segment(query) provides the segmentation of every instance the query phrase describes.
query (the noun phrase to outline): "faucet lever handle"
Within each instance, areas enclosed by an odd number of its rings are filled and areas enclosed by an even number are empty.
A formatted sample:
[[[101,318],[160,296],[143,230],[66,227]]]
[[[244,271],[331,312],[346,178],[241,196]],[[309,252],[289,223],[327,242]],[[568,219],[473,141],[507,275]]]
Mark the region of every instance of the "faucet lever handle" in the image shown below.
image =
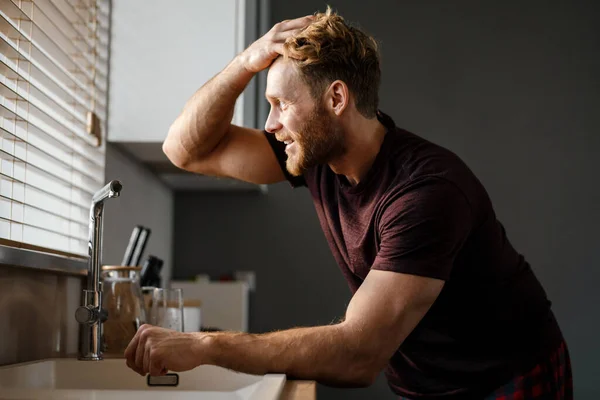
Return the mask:
[[[100,309],[98,316],[100,322],[103,323],[108,319],[108,312],[106,309],[102,308],[103,309]]]
[[[85,324],[92,325],[99,320],[99,313],[97,309],[93,307],[89,306],[79,306],[75,313],[75,319],[81,324]]]

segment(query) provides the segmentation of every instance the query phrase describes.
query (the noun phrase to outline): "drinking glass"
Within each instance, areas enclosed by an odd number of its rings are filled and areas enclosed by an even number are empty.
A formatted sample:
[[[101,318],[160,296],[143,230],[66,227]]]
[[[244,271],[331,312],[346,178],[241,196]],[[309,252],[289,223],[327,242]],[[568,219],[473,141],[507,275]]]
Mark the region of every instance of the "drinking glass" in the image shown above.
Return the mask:
[[[177,331],[183,332],[183,298],[182,289],[173,289],[155,288],[153,292],[150,316],[150,323],[153,325]]]

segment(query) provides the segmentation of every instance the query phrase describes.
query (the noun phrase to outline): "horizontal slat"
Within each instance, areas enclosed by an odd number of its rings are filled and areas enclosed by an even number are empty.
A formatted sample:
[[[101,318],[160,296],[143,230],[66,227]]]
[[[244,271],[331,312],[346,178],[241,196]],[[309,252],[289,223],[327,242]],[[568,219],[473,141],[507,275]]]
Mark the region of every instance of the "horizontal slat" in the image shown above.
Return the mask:
[[[10,0],[0,0],[0,14],[7,23],[12,26],[12,29],[18,32],[20,36],[18,39],[25,41],[31,42],[43,52],[50,59],[56,64],[61,66],[65,70],[74,73],[73,77],[81,85],[85,85],[85,82],[81,82],[79,78],[74,75],[81,73],[75,65],[71,65],[73,62],[59,47],[45,48],[38,43],[32,36],[39,38],[45,35],[41,29],[34,24],[26,13],[17,6]],[[23,4],[32,6],[28,13],[33,13],[34,3],[27,2]],[[57,57],[64,62],[66,61],[66,66],[57,61]],[[16,36],[13,32],[8,36],[12,38]],[[43,40],[48,43],[49,38]],[[66,55],[67,60],[63,60]]]
[[[63,0],[41,0],[37,2],[41,8],[45,8],[44,5],[53,8],[57,14],[61,14],[58,18],[62,21],[61,25],[69,25],[68,29],[72,29],[76,32],[77,40],[80,40],[87,44],[88,47],[92,47],[93,38],[88,39],[91,35],[91,31],[82,25],[78,15],[69,3]],[[51,11],[46,12],[50,15]]]
[[[0,160],[2,167],[2,173],[6,176],[23,183],[29,184],[38,189],[54,195],[59,198],[66,200],[81,207],[86,208],[90,204],[93,194],[79,183],[72,183],[53,174],[43,170],[36,166],[31,164],[27,164],[19,155],[25,152],[23,148],[15,150],[16,156],[0,149]]]
[[[4,106],[0,104],[0,117],[4,117],[8,120],[13,122],[13,127],[4,123],[3,130],[7,133],[23,141],[31,135],[33,137],[34,145],[38,146],[39,141],[41,141],[62,150],[65,153],[70,153],[75,157],[79,158],[88,165],[88,171],[102,171],[104,167],[104,162],[103,155],[100,153],[100,159],[93,161],[84,151],[90,149],[87,144],[83,144],[78,140],[74,138],[65,138],[61,136],[59,140],[55,137],[32,123],[27,121]],[[13,121],[18,120],[16,124]],[[99,156],[92,154],[97,158]]]
[[[85,256],[88,251],[89,210],[93,194],[103,185],[106,144],[86,132],[88,112],[92,111],[99,117],[101,129],[106,129],[109,52],[110,0],[0,0],[0,237],[13,241]]]
[[[73,26],[69,23],[59,23],[62,21],[57,21],[56,15],[60,16],[62,14],[54,12],[52,17],[48,12],[54,9],[50,7],[42,8],[39,5],[48,4],[41,1],[36,1],[32,11],[28,16],[33,22],[35,27],[39,28],[47,39],[51,40],[58,48],[76,64],[79,65],[81,71],[84,75],[89,74],[88,78],[92,78],[89,70],[93,65],[92,56],[88,50],[88,48],[93,46],[88,46],[87,41],[80,42],[78,35],[74,37],[70,37],[67,30]],[[16,0],[11,0],[14,4]]]
[[[0,217],[43,229],[66,236],[78,239],[85,236],[88,228],[84,224],[73,221],[60,215],[54,213],[50,213],[46,211],[21,202],[16,201],[8,197],[0,196]]]
[[[26,36],[22,34],[20,30],[15,27],[10,21],[10,17],[4,13],[4,9],[0,9],[0,32],[5,36],[11,40],[16,43],[19,42],[29,42],[29,40]],[[4,1],[9,1],[7,0],[1,0]]]
[[[85,249],[87,242],[85,239],[73,237],[55,232],[51,230],[41,228],[24,223],[15,222],[8,219],[0,218],[0,237],[44,247],[50,247],[54,249],[79,254],[85,254]]]
[[[75,74],[75,77],[83,87],[92,80],[92,74],[85,62],[82,64],[81,60],[87,60],[88,64],[90,62],[88,53],[83,53],[73,45],[73,41],[68,39],[64,34],[44,13],[34,2],[33,7],[29,15],[18,7],[12,0],[0,0],[0,5],[3,13],[11,19],[13,27],[40,49],[44,52],[65,69],[70,71]],[[25,29],[19,27],[15,21],[27,21],[27,26],[31,25],[29,32]]]
[[[63,15],[65,19],[67,19],[82,36],[87,36],[92,40],[88,40],[88,44],[91,44],[94,38],[92,30],[91,24],[87,22],[87,15],[84,16],[77,12],[71,3],[65,0],[44,0],[46,1],[50,1]],[[108,26],[108,6],[105,8],[100,7],[98,16],[101,29],[107,30]],[[100,34],[96,34],[96,40],[100,39]]]
[[[9,180],[15,183],[21,184],[26,189],[30,187],[42,193],[50,198],[53,198],[57,200],[68,201],[71,205],[73,211],[73,208],[79,209],[83,212],[89,212],[89,208],[91,204],[91,198],[86,202],[81,196],[73,200],[75,196],[71,195],[61,195],[56,193],[55,188],[46,189],[30,182],[25,182],[25,178],[20,179],[13,176],[8,170],[7,173],[0,172],[0,178]],[[14,198],[22,202],[25,202],[24,193],[22,197],[18,197],[14,192],[13,194]],[[18,174],[23,175],[23,171],[19,171]],[[0,162],[2,162],[1,158]]]
[[[92,12],[92,8],[94,4],[93,0],[66,0],[73,8],[78,14],[84,22],[88,21],[89,14]],[[104,1],[96,1],[98,15],[108,19],[109,8],[109,4]]]
[[[56,17],[48,15],[47,11],[57,10],[50,6],[44,10],[39,6],[43,4],[48,4],[42,1],[34,2],[33,18],[34,26],[39,27],[44,33],[46,38],[50,39],[75,63],[79,65],[80,69],[87,77],[86,81],[91,83],[93,79],[93,73],[94,67],[103,79],[96,83],[96,88],[105,93],[106,89],[101,83],[106,80],[107,74],[106,66],[107,59],[101,59],[93,54],[93,49],[97,49],[103,45],[99,37],[97,43],[89,42],[84,38],[80,37],[77,32],[69,22],[63,23],[56,21]],[[92,30],[86,32],[86,36],[92,36]],[[60,12],[54,11],[54,15],[63,16]]]
[[[85,128],[86,120],[81,121],[81,116],[76,115],[68,110],[69,105],[64,103],[58,98],[54,97],[50,98],[47,94],[36,86],[31,80],[27,80],[25,76],[19,74],[4,62],[0,60],[0,83],[4,75],[8,77],[14,82],[18,78],[26,87],[23,91],[27,90],[30,93],[25,93],[22,97],[25,99],[26,94],[30,103],[38,108],[44,112],[55,120],[61,122],[62,125],[71,124],[76,127],[81,131]],[[29,82],[27,85],[25,82]]]
[[[2,128],[1,130],[0,128],[0,138],[8,140],[22,140],[19,138],[15,139],[15,135],[14,135],[11,133]]]
[[[88,165],[87,171],[103,171],[104,165],[104,155],[99,151],[104,151],[99,148],[95,152],[86,144],[82,144],[81,140],[77,140],[73,136],[69,137],[58,133],[53,128],[31,115],[27,116],[26,111],[21,108],[16,110],[17,112],[12,112],[5,107],[0,105],[0,116],[4,116],[7,118],[3,124],[3,128],[18,137],[24,141],[28,141],[28,132],[34,132],[38,136],[32,140],[39,139],[35,146],[39,145],[39,140],[44,140],[44,138],[53,138],[53,143],[61,143],[64,147],[74,150],[75,154],[82,158]],[[14,104],[5,99],[5,103],[12,108],[14,108]],[[43,142],[48,142],[48,139]]]
[[[50,0],[37,0],[36,4],[48,18],[49,20],[53,21],[58,28],[63,32],[66,37],[72,40],[74,45],[81,51],[88,54],[90,49],[98,46],[94,41],[93,31],[90,29],[78,29],[79,25],[75,25],[71,19],[66,15],[69,14],[69,9],[65,6],[71,6],[64,2],[60,3]],[[72,18],[77,18],[77,15],[70,14]],[[98,35],[96,35],[96,40],[99,40]]]
[[[25,183],[25,181],[11,176],[4,172],[0,172],[0,179],[9,181],[13,183],[13,185],[18,184],[22,186],[21,193],[13,189],[13,198],[18,201],[25,203],[25,196],[30,190],[34,190],[38,193],[45,196],[50,199],[67,202],[71,205],[71,211],[69,215],[73,216],[72,220],[86,221],[91,203],[91,198],[87,203],[79,198],[75,201],[60,196],[55,193],[36,186],[30,183]],[[84,202],[87,206],[83,206]]]
[[[12,154],[2,149],[0,151],[0,157],[3,161],[8,160],[28,166],[27,172],[34,173],[39,176],[54,183],[60,184],[67,188],[76,188],[88,194],[90,198],[98,190],[103,186],[91,181],[76,171],[66,168],[62,168],[52,160],[45,159],[41,152],[38,152],[32,149],[28,149],[26,143],[21,146],[15,146]]]
[[[87,23],[88,26],[91,25],[88,18],[92,10],[94,3],[91,1],[87,3],[81,0],[63,0],[71,5],[80,18],[83,23]],[[109,12],[110,2],[104,1],[96,1],[97,9],[97,15],[101,17],[100,21],[104,24],[108,24],[108,18]]]
[[[84,97],[74,92],[70,87],[75,85],[68,75],[63,73],[63,71],[51,64],[54,69],[50,71],[23,51],[18,50],[14,45],[3,38],[0,38],[0,52],[2,57],[9,60],[14,64],[18,62],[20,68],[28,70],[32,82],[38,86],[47,93],[51,93],[54,97],[58,97],[64,102],[70,104],[79,113],[85,115],[90,108],[91,100],[91,96],[84,94]],[[101,120],[106,120],[106,112],[103,106],[96,104],[96,112]]]
[[[104,181],[98,177],[102,175],[102,170],[98,167],[92,164],[70,151],[65,149],[63,145],[55,146],[46,140],[33,132],[27,132],[27,148],[37,152],[43,154],[55,164],[63,166],[65,168],[73,168],[96,183],[100,184]],[[10,153],[9,147],[14,145],[13,141],[16,141],[25,143],[23,139],[19,137],[2,127],[0,127],[0,137],[4,138],[2,149]]]
[[[86,121],[86,114],[87,110],[78,110],[64,101],[59,97],[54,95],[46,89],[41,87],[27,72],[28,63],[23,67],[19,71],[17,65],[4,60],[0,60],[0,75],[3,75],[12,80],[20,80],[29,82],[28,90],[30,94],[45,104],[52,109],[59,113],[62,118],[75,120],[85,127]]]
[[[54,76],[65,83],[66,87],[72,85],[85,94],[86,101],[90,101],[93,95],[91,89],[74,76],[72,72],[67,69],[59,63],[50,55],[33,42],[13,25],[5,16],[1,11],[0,14],[0,38],[11,44],[11,46],[18,49],[21,54],[29,54],[30,61],[37,61],[39,67],[43,66],[43,69],[49,71]],[[97,102],[101,107],[106,108],[106,103],[105,96],[97,96]],[[0,0],[1,1],[11,1],[9,0]],[[21,43],[20,47],[17,43]]]
[[[66,153],[64,161],[56,158],[57,154],[42,150],[38,146],[42,147],[48,144],[41,139],[29,134],[27,140],[27,144],[11,140],[3,140],[1,149],[10,154],[17,156],[20,148],[24,149],[20,152],[25,154],[25,157],[20,157],[28,162],[27,163],[47,172],[51,172],[55,175],[65,178],[79,173],[89,184],[84,185],[91,187],[94,192],[103,185],[99,176],[103,175],[101,170],[90,171],[85,169],[86,165],[79,159],[70,157]],[[72,179],[71,184],[78,183]]]
[[[79,129],[79,133],[76,132],[76,127],[70,126],[64,123],[57,121],[54,117],[37,107],[35,102],[31,102],[27,99],[10,88],[3,83],[0,83],[0,96],[3,96],[6,102],[4,106],[9,109],[10,107],[15,109],[14,113],[22,119],[31,123],[39,127],[46,132],[50,133],[52,137],[70,146],[69,138],[77,139],[84,142],[88,146],[96,148],[94,141],[97,140]],[[103,165],[102,157],[89,160],[99,165]],[[98,154],[101,150],[102,149],[98,149]],[[65,134],[66,131],[71,134]]]
[[[93,147],[95,138],[89,136],[85,131],[85,125],[80,121],[69,121],[50,107],[28,92],[29,86],[28,81],[14,81],[6,80],[0,84],[0,95],[7,99],[23,103],[28,105],[25,110],[29,116],[32,116],[50,126],[58,132],[63,132],[68,136],[75,136],[79,137],[87,142]]]
[[[87,228],[89,216],[88,211],[79,206],[75,206],[62,199],[48,196],[44,193],[32,187],[21,183],[15,182],[11,179],[2,176],[0,179],[0,196],[35,208],[56,216],[67,219],[72,223]]]

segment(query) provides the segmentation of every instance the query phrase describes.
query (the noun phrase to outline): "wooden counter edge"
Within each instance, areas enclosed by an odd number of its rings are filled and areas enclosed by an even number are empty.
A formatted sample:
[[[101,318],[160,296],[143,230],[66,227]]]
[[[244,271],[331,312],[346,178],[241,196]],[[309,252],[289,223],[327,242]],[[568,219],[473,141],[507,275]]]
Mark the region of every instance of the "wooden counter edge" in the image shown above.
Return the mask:
[[[316,381],[294,380],[287,380],[285,384],[281,395],[279,400],[316,400]]]

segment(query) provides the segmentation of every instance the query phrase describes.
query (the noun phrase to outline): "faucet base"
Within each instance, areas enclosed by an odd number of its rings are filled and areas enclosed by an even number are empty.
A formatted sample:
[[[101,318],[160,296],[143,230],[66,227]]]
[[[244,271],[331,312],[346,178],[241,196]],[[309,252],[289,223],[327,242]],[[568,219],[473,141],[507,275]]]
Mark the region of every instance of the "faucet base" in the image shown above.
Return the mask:
[[[99,361],[103,360],[103,357],[101,356],[92,355],[90,356],[80,356],[79,355],[78,360],[83,361]]]

